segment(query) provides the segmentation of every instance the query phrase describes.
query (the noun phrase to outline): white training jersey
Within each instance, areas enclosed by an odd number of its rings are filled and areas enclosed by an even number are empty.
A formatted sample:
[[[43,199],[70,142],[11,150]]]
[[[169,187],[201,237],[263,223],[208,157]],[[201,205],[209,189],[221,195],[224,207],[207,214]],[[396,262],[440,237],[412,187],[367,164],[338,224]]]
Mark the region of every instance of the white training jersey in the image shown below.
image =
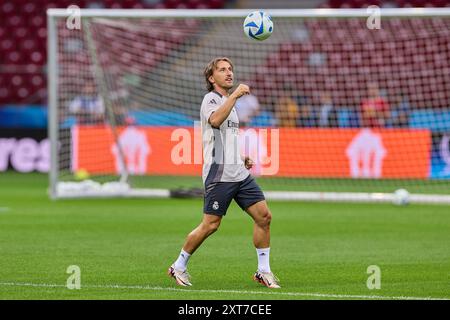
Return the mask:
[[[202,176],[204,184],[207,185],[213,182],[238,182],[243,180],[248,177],[249,173],[241,157],[239,143],[239,121],[237,113],[234,107],[225,121],[221,124],[219,128],[213,128],[208,121],[211,114],[219,108],[226,101],[227,97],[223,96],[216,91],[212,91],[205,95],[201,107],[200,115],[202,132],[203,158],[204,159]]]

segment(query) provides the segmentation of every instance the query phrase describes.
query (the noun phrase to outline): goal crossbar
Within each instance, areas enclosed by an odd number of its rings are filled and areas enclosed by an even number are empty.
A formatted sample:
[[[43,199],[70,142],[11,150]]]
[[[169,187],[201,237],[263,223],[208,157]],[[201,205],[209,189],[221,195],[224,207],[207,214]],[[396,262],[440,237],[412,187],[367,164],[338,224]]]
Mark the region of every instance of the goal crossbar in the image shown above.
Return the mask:
[[[214,17],[229,18],[245,17],[250,10],[244,9],[166,9],[80,9],[81,16],[87,18],[101,17],[142,18],[210,18]],[[360,18],[368,17],[372,12],[365,9],[290,9],[271,9],[270,14],[272,17],[289,18]],[[441,17],[450,16],[450,8],[379,8],[380,17]],[[68,17],[74,13],[65,9],[56,9],[52,8],[47,10],[47,15],[51,17]]]

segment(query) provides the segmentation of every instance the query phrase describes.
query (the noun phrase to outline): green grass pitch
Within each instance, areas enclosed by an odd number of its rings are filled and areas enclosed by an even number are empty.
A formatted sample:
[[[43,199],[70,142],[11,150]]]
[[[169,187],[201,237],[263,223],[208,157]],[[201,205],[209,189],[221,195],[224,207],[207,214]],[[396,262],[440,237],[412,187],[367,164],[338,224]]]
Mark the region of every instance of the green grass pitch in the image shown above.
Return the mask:
[[[202,200],[134,199],[70,200],[50,201],[46,194],[47,176],[38,174],[24,175],[13,173],[0,173],[0,299],[322,299],[425,298],[450,298],[450,210],[448,206],[418,205],[399,207],[387,204],[344,204],[289,202],[269,202],[273,215],[271,253],[271,267],[281,280],[282,290],[270,290],[254,282],[251,278],[256,268],[256,255],[252,242],[252,220],[236,206],[232,205],[218,232],[208,239],[192,257],[189,266],[194,286],[186,289],[177,286],[166,274],[167,269],[177,256],[187,233],[201,221]],[[66,289],[67,268],[72,264],[81,268],[81,290]],[[369,290],[366,285],[369,275],[366,270],[372,264],[381,268],[381,289]]]

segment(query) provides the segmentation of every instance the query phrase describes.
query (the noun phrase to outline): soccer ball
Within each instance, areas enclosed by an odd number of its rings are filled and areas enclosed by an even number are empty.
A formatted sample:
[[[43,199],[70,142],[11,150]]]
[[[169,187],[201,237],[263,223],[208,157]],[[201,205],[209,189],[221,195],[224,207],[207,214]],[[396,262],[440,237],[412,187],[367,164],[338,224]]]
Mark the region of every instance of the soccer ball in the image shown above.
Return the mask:
[[[409,199],[410,195],[408,191],[404,189],[399,189],[394,192],[393,203],[393,204],[398,205],[406,205],[409,203]]]
[[[244,21],[243,28],[244,26],[244,32],[247,37],[257,40],[261,41],[269,38],[273,31],[273,23],[271,17],[266,13],[262,11],[255,11],[248,14]]]
[[[80,181],[88,179],[90,177],[89,173],[86,169],[80,168],[82,169],[78,169],[74,174],[75,179]]]

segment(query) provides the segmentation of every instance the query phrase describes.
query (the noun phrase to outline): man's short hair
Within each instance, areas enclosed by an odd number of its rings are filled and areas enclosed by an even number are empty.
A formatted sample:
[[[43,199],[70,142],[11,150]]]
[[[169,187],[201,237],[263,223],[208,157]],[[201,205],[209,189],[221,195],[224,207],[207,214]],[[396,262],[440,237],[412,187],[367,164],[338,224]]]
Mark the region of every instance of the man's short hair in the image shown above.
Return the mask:
[[[213,85],[209,80],[209,79],[212,75],[214,71],[217,67],[217,64],[221,61],[225,61],[229,63],[233,70],[233,64],[229,58],[225,57],[217,57],[219,58],[215,58],[209,62],[204,71],[204,74],[207,86],[206,87],[209,92],[214,90],[214,86]]]

